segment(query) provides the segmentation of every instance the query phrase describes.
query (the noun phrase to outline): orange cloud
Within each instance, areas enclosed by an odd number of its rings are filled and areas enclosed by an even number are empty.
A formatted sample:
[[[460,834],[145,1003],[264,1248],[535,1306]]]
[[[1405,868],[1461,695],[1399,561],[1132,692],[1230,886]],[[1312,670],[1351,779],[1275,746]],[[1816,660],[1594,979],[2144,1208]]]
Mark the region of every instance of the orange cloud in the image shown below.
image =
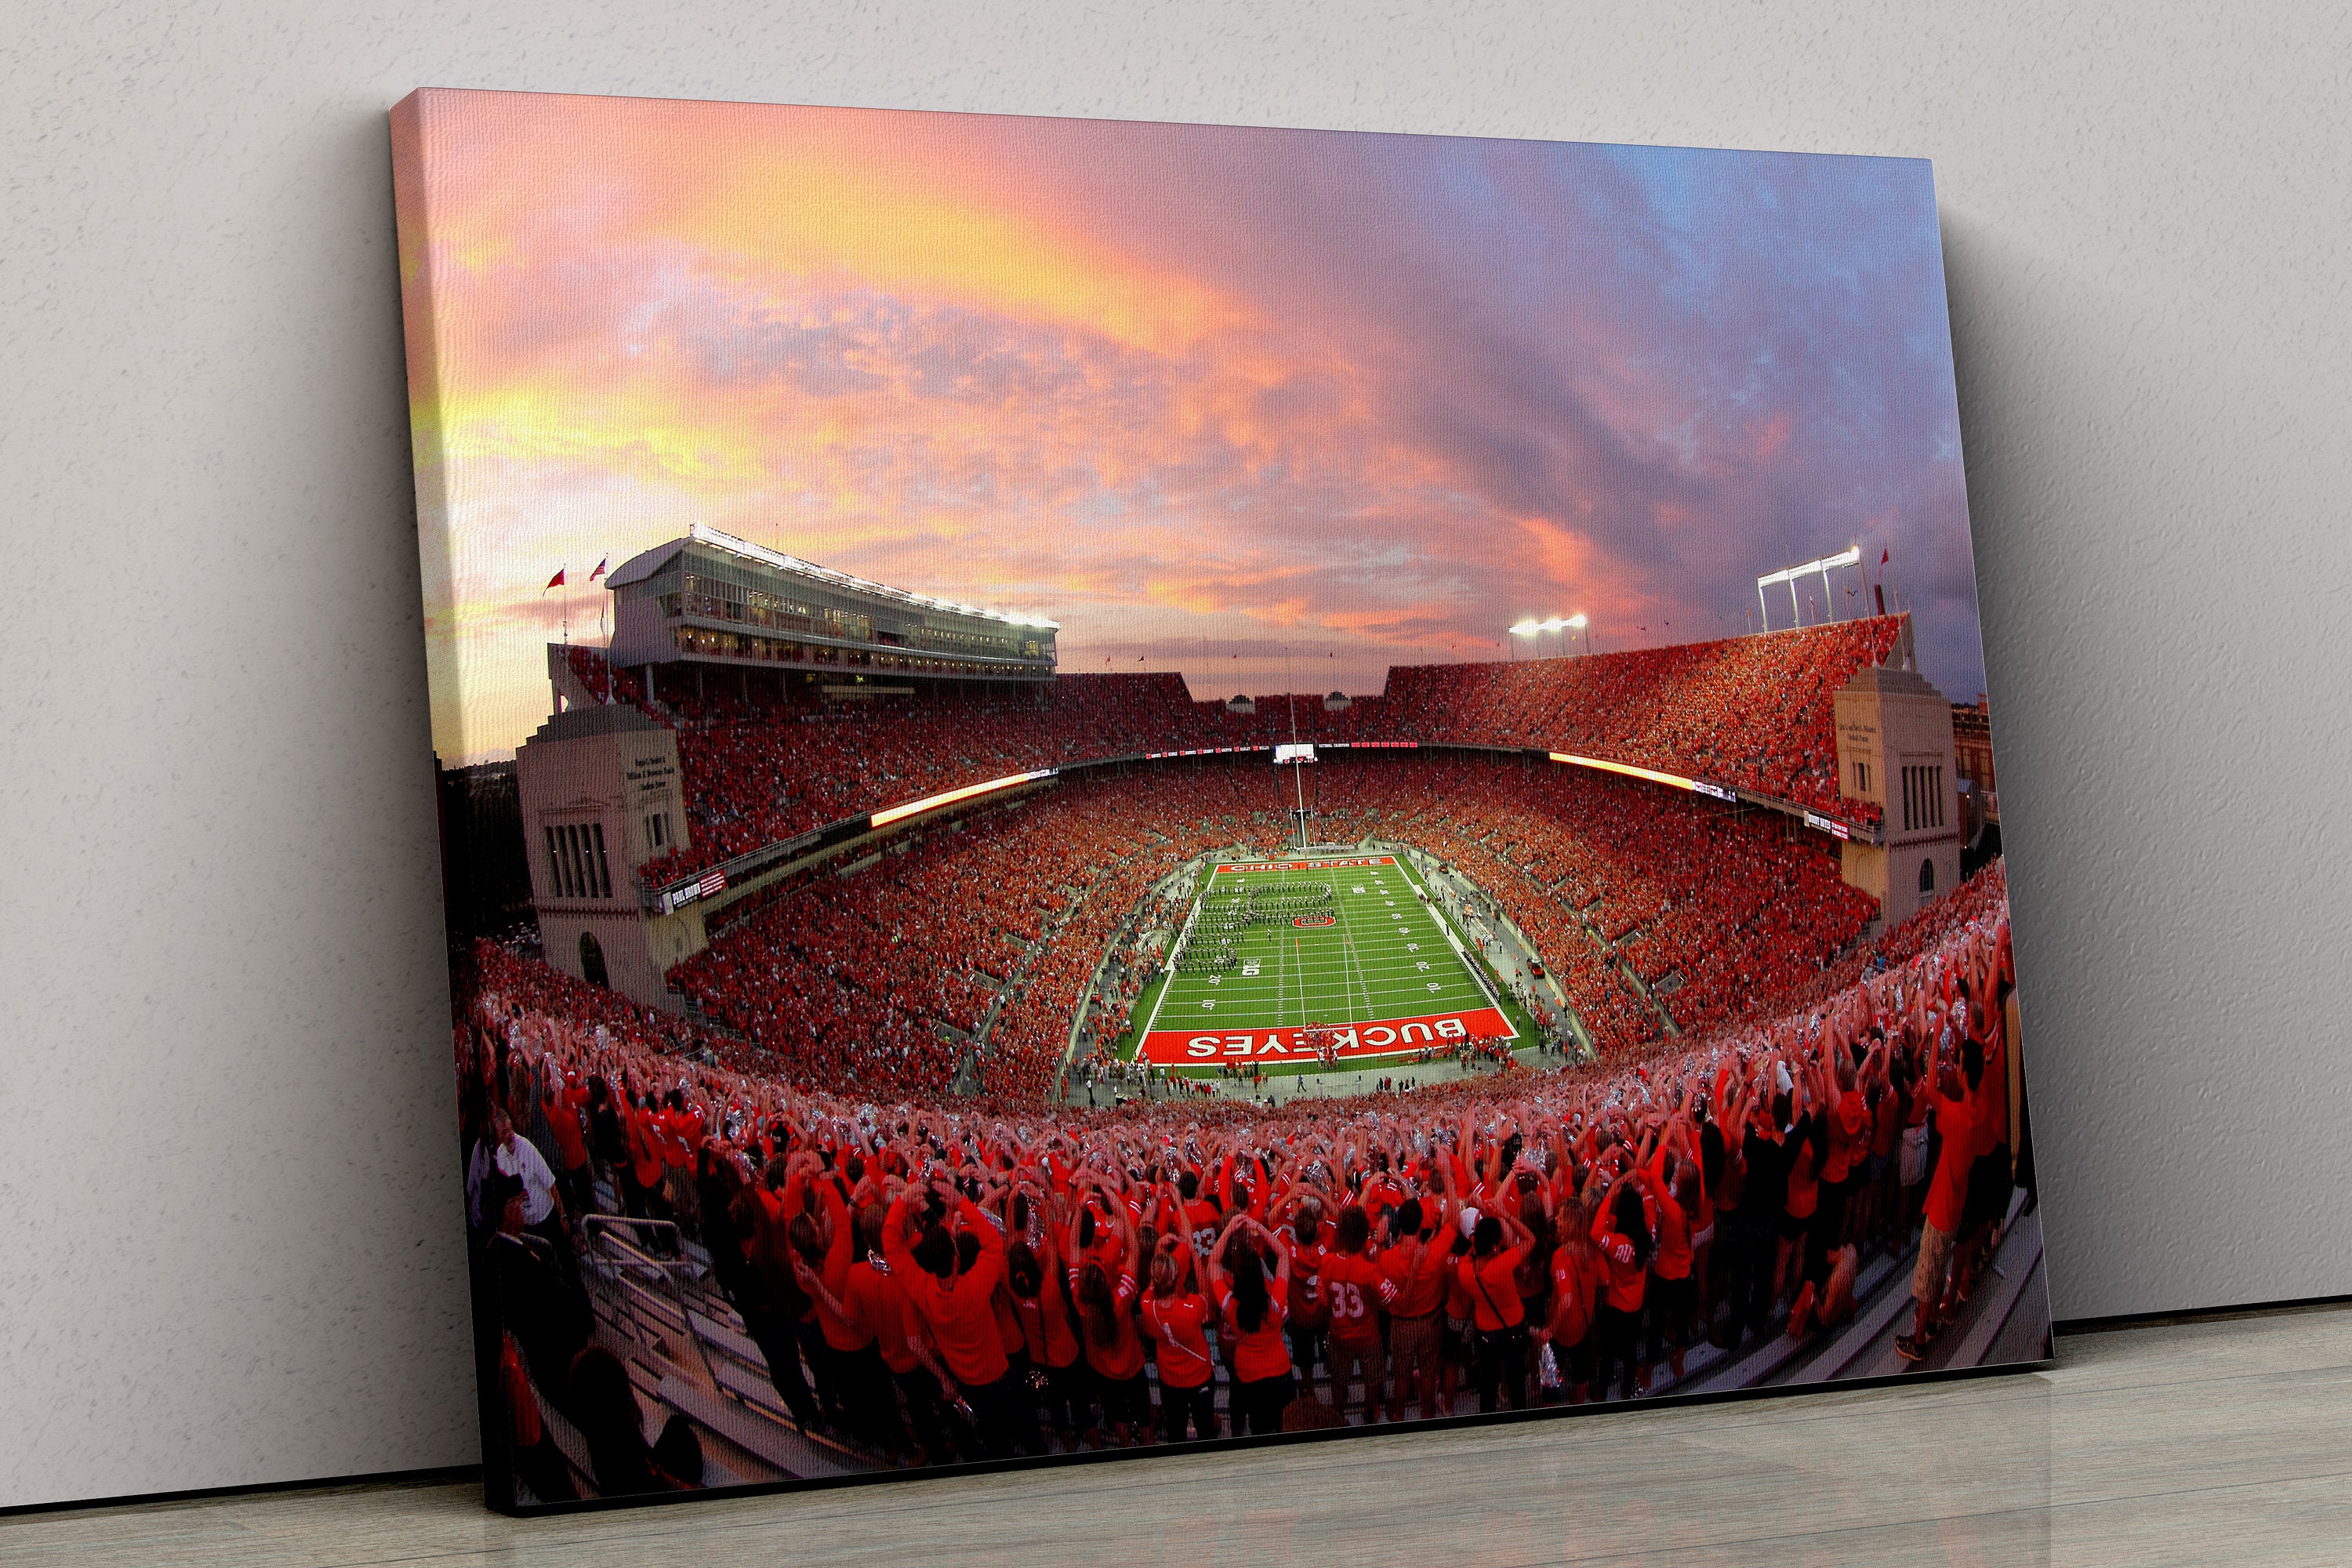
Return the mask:
[[[1554,519],[1543,517],[1524,517],[1512,520],[1535,550],[1535,563],[1542,577],[1553,584],[1570,585],[1592,579],[1598,553],[1590,538],[1565,526]]]
[[[1032,203],[1002,201],[985,170],[908,167],[889,157],[887,148],[798,150],[788,153],[761,149],[739,159],[724,182],[658,223],[656,231],[701,248],[709,271],[758,290],[801,279],[843,282],[1033,320],[1070,325],[1151,353],[1179,353],[1221,327],[1240,323],[1247,312],[1190,279],[1151,268],[1095,237],[1053,221]]]

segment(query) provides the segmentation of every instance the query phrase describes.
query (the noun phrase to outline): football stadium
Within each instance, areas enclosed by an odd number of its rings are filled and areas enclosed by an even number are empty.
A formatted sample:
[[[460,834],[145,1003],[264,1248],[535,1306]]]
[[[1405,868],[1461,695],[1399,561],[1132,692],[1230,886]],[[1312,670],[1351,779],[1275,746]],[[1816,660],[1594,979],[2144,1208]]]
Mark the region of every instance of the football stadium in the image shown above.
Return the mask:
[[[548,646],[549,715],[513,759],[444,773],[460,1111],[476,1266],[494,1481],[524,1505],[670,1489],[843,1479],[888,1469],[1955,1368],[2046,1354],[2047,1326],[1988,726],[1917,674],[1907,613],[1615,653],[1391,667],[1381,690],[1196,697],[1181,674],[1064,672],[1051,621],[907,592],[698,526],[611,571],[608,639]]]

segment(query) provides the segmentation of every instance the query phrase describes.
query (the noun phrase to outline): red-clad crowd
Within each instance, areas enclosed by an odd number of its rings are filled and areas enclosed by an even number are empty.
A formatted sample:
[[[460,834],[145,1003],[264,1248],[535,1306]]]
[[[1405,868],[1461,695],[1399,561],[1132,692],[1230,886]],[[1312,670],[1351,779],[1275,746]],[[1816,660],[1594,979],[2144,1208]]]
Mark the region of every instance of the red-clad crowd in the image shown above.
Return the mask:
[[[918,696],[824,704],[812,687],[769,671],[682,666],[661,668],[650,697],[637,670],[607,671],[597,649],[570,649],[571,670],[590,694],[638,704],[677,732],[692,844],[653,863],[648,877],[677,877],[845,817],[1020,772],[1108,758],[1216,746],[1276,744],[1297,733],[1317,741],[1399,740],[1545,748],[1657,767],[1874,821],[1875,807],[1838,796],[1832,695],[1860,667],[1885,659],[1899,640],[1899,618],[1879,617],[1762,636],[1576,658],[1392,668],[1382,693],[1330,711],[1318,696],[1255,698],[1254,712],[1193,700],[1178,674],[1065,674],[1033,687],[973,690],[945,683]]]
[[[1075,776],[1034,795],[922,834],[846,877],[823,870],[764,895],[670,976],[709,1016],[748,1037],[761,1065],[807,1084],[898,1092],[942,1090],[968,1058],[988,1092],[1036,1097],[1052,1082],[1067,1047],[1077,1005],[1112,937],[1160,878],[1209,848],[1244,841],[1272,798],[1271,769],[1224,763]],[[973,1054],[971,1038],[987,1023],[985,1048]],[[985,1014],[1001,994],[1005,1003],[992,1024]]]
[[[1812,977],[1851,944],[1876,912],[1874,900],[1843,883],[1827,840],[1788,842],[1787,818],[1759,811],[1732,812],[1655,787],[1566,767],[1440,754],[1330,769],[1320,800],[1328,832],[1400,839],[1454,864],[1496,900],[1548,961],[1598,1046],[1614,1053],[1664,1034],[1662,1014],[1687,1037],[1731,1021]],[[1627,984],[1628,964],[1649,995]]]
[[[1384,698],[1389,713],[1427,722],[1426,739],[1546,748],[1655,768],[1743,788],[1862,820],[1875,820],[1874,807],[1839,798],[1833,694],[1863,666],[1884,662],[1900,638],[1901,618],[1881,616],[1772,634],[1583,658],[1498,664],[1423,666],[1391,669]]]
[[[845,704],[828,710],[679,696],[663,701],[676,719],[694,844],[649,872],[656,878],[710,864],[843,817],[1011,774],[1069,763],[1209,745],[1262,744],[1288,734],[1287,721],[1275,722],[1283,700],[1269,700],[1256,715],[1230,714],[1221,703],[1192,701],[1181,676],[1064,675],[1036,689],[971,696],[944,689],[916,701]],[[1327,714],[1317,699],[1302,699],[1326,733],[1354,728],[1354,710]]]
[[[1807,982],[1787,989],[1776,1001],[1778,1006],[1791,1008],[1820,1004],[1860,983],[1866,975],[1884,968],[1902,965],[1942,946],[1955,934],[1972,923],[1989,926],[2006,916],[2005,863],[1996,861],[1948,895],[1922,909],[1878,938],[1857,946]]]
[[[1370,1100],[1142,1102],[1099,1113],[1039,1107],[1034,1098],[822,1093],[776,1075],[694,1064],[672,1026],[485,944],[459,980],[457,1053],[476,1238],[531,1242],[504,1298],[515,1468],[535,1489],[562,1484],[521,1404],[534,1388],[585,1431],[604,1491],[690,1484],[700,1469],[692,1430],[658,1440],[599,1408],[636,1409],[562,1305],[567,1239],[603,1186],[632,1215],[673,1221],[700,1246],[793,1419],[881,1463],[986,1458],[1633,1395],[1678,1377],[1702,1341],[1736,1354],[1750,1336],[1810,1333],[1849,1316],[1861,1259],[1919,1241],[1906,1358],[1926,1354],[1988,1262],[2030,1162],[2010,1089],[2016,1042],[2005,894],[1998,863],[1882,944],[1905,958],[1804,1005],[1597,1067],[1464,1081]]]

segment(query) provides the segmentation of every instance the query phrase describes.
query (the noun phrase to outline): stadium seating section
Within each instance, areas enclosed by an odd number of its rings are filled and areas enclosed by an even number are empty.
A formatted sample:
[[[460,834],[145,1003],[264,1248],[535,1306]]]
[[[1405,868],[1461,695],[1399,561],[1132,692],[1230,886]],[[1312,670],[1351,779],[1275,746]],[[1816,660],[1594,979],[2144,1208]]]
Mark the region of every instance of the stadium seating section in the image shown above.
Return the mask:
[[[772,673],[664,668],[649,699],[639,670],[614,672],[610,690],[677,730],[693,843],[647,868],[656,880],[712,865],[841,818],[1019,772],[1136,753],[1287,742],[1294,731],[1317,741],[1405,740],[1561,750],[1705,778],[1863,820],[1874,819],[1874,808],[1838,797],[1832,697],[1859,667],[1884,659],[1897,642],[1899,619],[1880,617],[1773,634],[1589,658],[1393,668],[1382,693],[1328,712],[1318,699],[1259,698],[1254,712],[1232,713],[1222,701],[1195,701],[1177,674],[1066,674],[1021,695],[955,690],[828,705],[801,697]],[[604,694],[609,679],[597,649],[571,649],[572,669],[588,689]]]

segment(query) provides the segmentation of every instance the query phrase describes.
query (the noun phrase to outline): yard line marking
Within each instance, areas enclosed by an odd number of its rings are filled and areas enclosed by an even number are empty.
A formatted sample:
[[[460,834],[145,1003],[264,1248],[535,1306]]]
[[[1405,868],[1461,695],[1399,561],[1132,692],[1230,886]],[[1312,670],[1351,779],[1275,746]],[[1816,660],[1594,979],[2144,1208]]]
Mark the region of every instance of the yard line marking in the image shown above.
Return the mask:
[[[1362,992],[1367,1016],[1377,1012],[1377,1005],[1373,1002],[1368,977],[1365,972],[1360,954],[1353,941],[1352,924],[1342,903],[1340,911],[1343,948],[1342,987],[1344,996],[1348,960],[1353,960],[1353,968],[1359,989]],[[1338,901],[1336,880],[1333,884],[1335,901]]]
[[[1276,935],[1275,942],[1277,959],[1277,989],[1276,1013],[1276,1026],[1280,1028],[1286,1021],[1286,1007],[1287,996],[1286,977],[1291,963],[1291,956],[1284,952],[1280,937]]]

